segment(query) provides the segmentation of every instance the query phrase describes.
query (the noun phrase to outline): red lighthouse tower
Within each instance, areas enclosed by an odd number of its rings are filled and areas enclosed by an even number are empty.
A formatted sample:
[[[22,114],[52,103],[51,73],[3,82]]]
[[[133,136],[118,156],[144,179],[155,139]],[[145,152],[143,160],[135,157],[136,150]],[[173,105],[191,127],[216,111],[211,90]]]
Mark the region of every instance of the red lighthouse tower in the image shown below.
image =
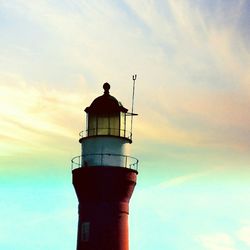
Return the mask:
[[[138,160],[132,157],[128,156],[130,144],[132,143],[132,133],[126,131],[126,117],[134,113],[128,113],[128,110],[115,98],[109,94],[110,85],[106,82],[103,86],[104,90],[104,94],[96,98],[89,107],[85,109],[87,116],[87,131],[80,133],[81,155],[72,159],[72,165],[73,183],[79,203],[78,210],[79,214],[77,244],[77,250],[129,250],[128,229],[129,202],[136,184]]]

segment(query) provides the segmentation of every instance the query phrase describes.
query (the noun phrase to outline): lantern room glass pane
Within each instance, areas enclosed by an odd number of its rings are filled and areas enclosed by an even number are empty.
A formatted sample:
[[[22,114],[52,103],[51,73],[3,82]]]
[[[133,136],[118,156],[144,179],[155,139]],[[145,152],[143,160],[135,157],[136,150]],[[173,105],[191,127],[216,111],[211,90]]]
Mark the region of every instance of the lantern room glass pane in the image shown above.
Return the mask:
[[[126,114],[122,112],[114,114],[111,115],[109,114],[103,115],[97,114],[89,114],[87,118],[88,122],[87,126],[88,136],[105,135],[110,135],[117,136],[126,137],[126,131],[125,133],[126,127]]]
[[[125,124],[125,113],[121,112],[120,115],[120,136],[125,137],[125,129],[126,131]]]
[[[110,135],[119,136],[120,134],[120,119],[119,115],[115,116],[110,116],[109,120],[110,122]]]
[[[92,115],[89,116],[88,125],[88,136],[91,136],[96,135],[96,126],[97,128],[96,124],[97,126],[96,121],[96,116]]]
[[[99,116],[97,119],[97,125],[98,123],[97,128],[98,128],[97,131],[97,135],[108,135],[109,133],[109,117],[107,116]]]

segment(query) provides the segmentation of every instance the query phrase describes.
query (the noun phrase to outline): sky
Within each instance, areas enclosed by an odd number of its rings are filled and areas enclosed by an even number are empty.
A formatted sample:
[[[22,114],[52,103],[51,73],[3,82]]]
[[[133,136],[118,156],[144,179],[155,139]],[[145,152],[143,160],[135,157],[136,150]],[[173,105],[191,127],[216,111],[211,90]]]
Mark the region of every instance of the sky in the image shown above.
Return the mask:
[[[250,0],[244,0],[118,0],[33,0],[0,0],[0,198],[0,249],[9,250],[57,249],[64,250],[75,249],[77,228],[77,200],[71,181],[71,158],[80,154],[80,147],[78,133],[86,127],[84,110],[95,98],[103,93],[102,86],[105,81],[111,84],[111,93],[130,110],[132,91],[132,75],[137,74],[135,101],[135,112],[140,115],[134,119],[133,142],[130,155],[139,159],[139,171],[137,185],[130,203],[130,250],[246,250],[250,248],[250,128]]]

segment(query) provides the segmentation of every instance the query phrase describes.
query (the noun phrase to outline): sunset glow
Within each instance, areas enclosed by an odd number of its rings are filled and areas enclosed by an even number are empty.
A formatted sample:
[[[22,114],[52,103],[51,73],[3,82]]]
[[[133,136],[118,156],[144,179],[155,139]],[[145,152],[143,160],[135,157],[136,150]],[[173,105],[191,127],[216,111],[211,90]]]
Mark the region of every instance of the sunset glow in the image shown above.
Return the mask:
[[[135,0],[112,1],[42,0],[31,1],[13,0],[0,2],[0,127],[0,179],[1,197],[0,250],[56,250],[76,249],[77,201],[72,185],[70,159],[80,153],[79,132],[85,129],[85,107],[89,106],[92,100],[103,93],[102,84],[109,81],[111,87],[110,92],[127,108],[131,108],[132,84],[132,75],[137,74],[135,101],[135,112],[140,115],[134,119],[133,141],[131,154],[139,159],[139,174],[130,209],[130,250],[247,250],[250,246],[249,236],[250,230],[250,91],[250,0],[216,0],[212,1],[186,0],[167,0],[163,1]]]

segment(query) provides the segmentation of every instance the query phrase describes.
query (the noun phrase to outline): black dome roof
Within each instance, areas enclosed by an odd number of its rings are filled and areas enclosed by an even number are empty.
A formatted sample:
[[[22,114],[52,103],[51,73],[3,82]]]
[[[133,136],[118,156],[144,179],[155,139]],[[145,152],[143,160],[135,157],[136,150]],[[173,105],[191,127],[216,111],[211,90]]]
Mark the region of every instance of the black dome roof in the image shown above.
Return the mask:
[[[98,97],[92,102],[90,106],[85,109],[86,114],[87,113],[102,114],[107,114],[123,112],[126,113],[128,110],[122,106],[122,104],[114,97],[109,94],[110,85],[108,83],[104,83],[103,87],[104,89],[104,93],[103,95]]]

